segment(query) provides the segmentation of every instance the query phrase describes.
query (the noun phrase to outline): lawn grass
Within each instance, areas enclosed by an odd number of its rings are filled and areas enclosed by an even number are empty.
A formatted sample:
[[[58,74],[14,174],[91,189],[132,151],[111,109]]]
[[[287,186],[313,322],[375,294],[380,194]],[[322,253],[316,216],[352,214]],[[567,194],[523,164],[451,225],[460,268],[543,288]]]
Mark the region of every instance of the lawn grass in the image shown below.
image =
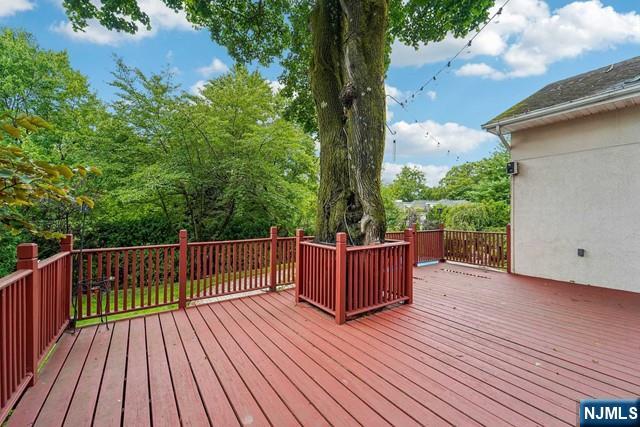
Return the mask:
[[[117,291],[118,306],[116,311],[115,302],[115,296],[116,292],[112,291],[109,295],[110,312],[107,316],[108,321],[130,318],[166,311],[178,309],[179,289],[179,282],[173,282],[173,293],[171,293],[171,283],[167,283],[167,305],[156,306],[156,286],[150,288],[130,287],[126,290],[127,294],[127,307],[124,306],[124,296],[125,292],[122,288]],[[97,324],[102,321],[100,317],[80,320],[76,323],[77,328]],[[233,283],[234,273],[227,273],[218,277],[218,284],[224,286]],[[98,314],[99,298],[95,293],[90,299],[91,315]],[[160,283],[157,290],[157,302],[164,305],[165,287],[164,283]],[[269,268],[262,268],[263,284],[267,285],[269,276]],[[235,272],[235,281],[241,281],[249,272]],[[86,316],[87,295],[82,297],[83,315]],[[191,281],[187,280],[186,290],[188,299],[191,295]],[[102,296],[101,307],[104,313],[106,306],[106,296]],[[259,268],[250,272],[251,276],[259,276],[261,272]],[[123,313],[117,313],[126,309],[132,310],[132,297],[135,303],[133,307],[137,310]],[[151,292],[151,305],[148,305],[149,292]],[[201,292],[204,285],[204,279],[201,279]],[[194,280],[194,293],[198,286]],[[72,307],[71,317],[75,316]],[[142,307],[143,300],[147,307]],[[287,269],[283,265],[280,269]],[[217,297],[214,293],[211,298]]]

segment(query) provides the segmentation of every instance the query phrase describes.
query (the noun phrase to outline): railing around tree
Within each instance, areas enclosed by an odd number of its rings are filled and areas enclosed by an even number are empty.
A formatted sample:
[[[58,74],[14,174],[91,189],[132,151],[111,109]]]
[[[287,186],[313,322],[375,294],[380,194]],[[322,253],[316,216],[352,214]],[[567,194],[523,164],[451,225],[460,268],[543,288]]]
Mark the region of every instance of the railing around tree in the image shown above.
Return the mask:
[[[413,233],[409,230],[402,235],[406,241],[390,241],[376,245],[347,247],[346,233],[337,233],[335,245],[321,244],[305,241],[302,233],[299,229],[296,238],[296,301],[305,301],[334,316],[337,323],[342,324],[349,317],[401,302],[411,303],[412,299]]]
[[[62,240],[60,253],[42,261],[38,261],[38,247],[34,244],[20,244],[17,249],[17,271],[0,280],[0,425],[5,419],[13,405],[19,398],[28,385],[35,383],[37,376],[37,367],[68,324],[70,308],[71,258],[72,242],[71,235]]]

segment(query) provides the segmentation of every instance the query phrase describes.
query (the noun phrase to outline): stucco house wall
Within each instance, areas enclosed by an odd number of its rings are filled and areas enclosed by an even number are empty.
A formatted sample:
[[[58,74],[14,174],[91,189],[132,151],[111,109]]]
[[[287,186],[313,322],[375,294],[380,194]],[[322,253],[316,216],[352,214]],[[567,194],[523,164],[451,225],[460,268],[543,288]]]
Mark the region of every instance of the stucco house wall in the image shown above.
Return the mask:
[[[512,272],[520,274],[640,292],[640,107],[629,107],[622,109],[513,132],[511,136],[511,158],[519,163],[519,174],[512,178]],[[586,250],[584,258],[577,255],[578,247]]]

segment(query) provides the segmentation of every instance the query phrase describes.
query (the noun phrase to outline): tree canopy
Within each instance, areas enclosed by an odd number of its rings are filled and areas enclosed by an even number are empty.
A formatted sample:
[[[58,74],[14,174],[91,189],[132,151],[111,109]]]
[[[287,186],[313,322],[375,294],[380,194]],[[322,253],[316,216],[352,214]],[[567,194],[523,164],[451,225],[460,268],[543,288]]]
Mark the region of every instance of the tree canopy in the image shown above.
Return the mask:
[[[184,10],[188,20],[198,27],[207,28],[215,42],[227,47],[230,55],[240,63],[256,62],[266,65],[278,59],[284,70],[280,78],[285,87],[283,93],[292,97],[283,114],[299,123],[308,131],[317,130],[320,143],[320,178],[316,216],[316,238],[322,241],[333,241],[337,231],[348,231],[353,244],[377,242],[383,239],[386,226],[380,178],[384,145],[385,104],[384,79],[392,41],[398,40],[413,46],[443,39],[447,35],[462,36],[485,20],[493,0],[276,0],[269,1],[237,0],[200,1],[185,0],[162,0],[175,11]],[[92,19],[109,29],[132,32],[152,24],[137,0],[113,0],[97,4],[90,0],[64,0],[63,4],[75,29],[82,30]]]

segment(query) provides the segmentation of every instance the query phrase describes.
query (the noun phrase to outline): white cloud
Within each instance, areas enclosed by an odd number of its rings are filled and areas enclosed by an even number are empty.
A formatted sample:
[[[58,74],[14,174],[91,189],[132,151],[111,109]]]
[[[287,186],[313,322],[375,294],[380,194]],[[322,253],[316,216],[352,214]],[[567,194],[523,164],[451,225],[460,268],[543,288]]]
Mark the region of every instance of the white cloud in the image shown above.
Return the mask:
[[[387,141],[396,140],[397,156],[414,157],[432,153],[439,151],[443,153],[465,153],[475,149],[484,143],[494,140],[494,136],[486,132],[469,128],[454,122],[448,122],[443,124],[430,120],[417,123],[408,123],[404,121],[395,122],[390,127],[395,134],[387,133]],[[393,149],[392,144],[387,143],[388,155]]]
[[[201,95],[202,92],[208,81],[204,80],[199,80],[191,86],[189,90],[192,94],[197,95]]]
[[[433,101],[437,98],[437,94],[436,92],[432,90],[428,90],[426,93],[427,97],[431,100]]]
[[[283,84],[276,80],[266,80],[268,85],[269,85],[273,94],[277,94],[278,93],[284,88],[284,84]]]
[[[402,169],[405,166],[417,168],[424,173],[427,185],[432,186],[437,185],[450,169],[450,167],[445,165],[424,165],[412,163],[401,164],[388,162],[383,163],[382,179],[384,183],[391,183],[395,177]]]
[[[147,13],[151,21],[152,30],[148,30],[139,27],[138,31],[134,34],[130,34],[126,33],[108,30],[95,20],[89,20],[87,28],[83,31],[74,32],[71,22],[66,21],[62,21],[55,23],[51,26],[51,30],[74,40],[82,41],[102,45],[106,45],[117,46],[127,42],[140,40],[153,37],[161,30],[193,31],[193,25],[187,21],[185,13],[181,11],[177,13],[165,5],[162,0],[139,0],[141,10]]]
[[[36,5],[29,0],[0,0],[0,17],[6,17],[15,15],[16,13],[28,11],[32,10]]]
[[[213,75],[220,74],[224,73],[229,71],[229,67],[221,60],[218,58],[214,57],[209,65],[198,68],[196,71],[200,74],[205,77],[209,77]]]
[[[385,85],[385,94],[396,99],[401,102],[406,95],[399,89],[393,86],[386,84]]]
[[[459,76],[476,76],[484,78],[490,78],[496,80],[504,79],[506,77],[504,73],[493,68],[485,63],[467,63],[455,71],[455,74]]]
[[[496,69],[481,62],[468,67],[462,66],[455,73],[464,76],[477,76],[494,79],[513,78],[544,74],[550,65],[556,62],[577,57],[591,51],[600,51],[613,48],[618,45],[629,43],[640,44],[640,16],[637,12],[619,13],[611,6],[605,6],[601,0],[574,1],[552,12],[544,0],[512,0],[505,8],[500,17],[479,34],[470,48],[464,50],[459,59],[466,60],[482,55],[500,58],[504,66]],[[460,49],[468,38],[458,39],[448,36],[441,42],[422,46],[416,51],[397,42],[393,45],[392,66],[419,66],[448,59]],[[492,14],[498,6],[494,6]]]

